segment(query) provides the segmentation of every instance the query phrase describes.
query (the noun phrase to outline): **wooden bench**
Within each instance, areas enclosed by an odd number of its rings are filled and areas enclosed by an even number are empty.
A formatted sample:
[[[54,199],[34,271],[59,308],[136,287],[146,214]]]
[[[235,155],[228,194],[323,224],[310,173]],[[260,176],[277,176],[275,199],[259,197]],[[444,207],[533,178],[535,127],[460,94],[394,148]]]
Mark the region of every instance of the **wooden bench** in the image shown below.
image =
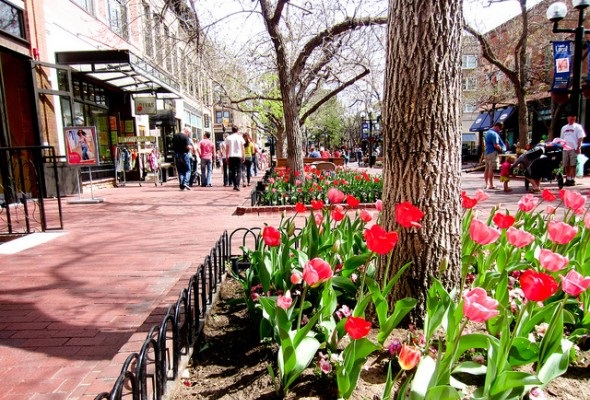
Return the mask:
[[[344,165],[344,159],[342,158],[317,158],[305,157],[303,161],[304,161],[304,164],[310,164],[320,162],[331,162],[335,164],[336,166],[340,166]],[[283,168],[287,166],[287,158],[277,158],[276,161],[276,167],[279,168]]]

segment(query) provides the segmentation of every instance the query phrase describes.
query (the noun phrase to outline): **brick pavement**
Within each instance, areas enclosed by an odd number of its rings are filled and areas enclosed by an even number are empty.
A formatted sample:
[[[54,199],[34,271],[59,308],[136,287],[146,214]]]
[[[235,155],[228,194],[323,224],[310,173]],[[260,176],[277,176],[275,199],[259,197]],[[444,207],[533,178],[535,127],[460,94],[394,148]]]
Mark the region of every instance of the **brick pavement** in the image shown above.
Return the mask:
[[[264,222],[277,225],[281,213],[235,215],[236,207],[248,203],[249,189],[238,192],[219,186],[219,171],[215,170],[213,188],[195,188],[191,191],[179,191],[174,180],[158,187],[150,185],[94,190],[94,196],[104,198],[104,202],[96,204],[73,204],[64,199],[64,230],[58,234],[51,234],[51,240],[13,254],[0,254],[0,365],[1,399],[92,399],[97,393],[110,390],[127,355],[140,349],[149,328],[160,321],[168,306],[176,301],[179,293],[225,229],[231,232],[234,228],[262,226]],[[514,182],[512,193],[506,194],[501,191],[490,191],[489,207],[498,202],[513,204],[524,194],[524,187]],[[472,193],[483,186],[482,172],[463,175],[463,188]],[[585,177],[575,189],[588,193],[590,177]],[[0,245],[1,251],[15,244]]]

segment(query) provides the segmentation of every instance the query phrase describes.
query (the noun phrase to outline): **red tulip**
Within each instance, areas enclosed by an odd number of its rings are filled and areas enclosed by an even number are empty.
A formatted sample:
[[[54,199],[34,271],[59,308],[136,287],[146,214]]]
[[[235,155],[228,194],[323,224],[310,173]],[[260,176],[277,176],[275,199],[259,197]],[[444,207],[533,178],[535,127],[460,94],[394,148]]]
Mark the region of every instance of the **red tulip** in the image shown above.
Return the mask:
[[[500,237],[500,232],[497,230],[488,226],[484,223],[476,219],[473,219],[470,226],[470,236],[473,241],[481,245],[486,245],[494,242]]]
[[[517,248],[521,248],[528,245],[534,241],[535,236],[525,231],[511,227],[506,232],[508,242]]]
[[[476,206],[478,202],[479,201],[475,198],[474,198],[467,196],[466,192],[464,190],[461,194],[462,202],[462,207],[468,209],[470,209]]]
[[[498,301],[488,296],[484,289],[476,287],[464,295],[463,296],[464,303],[463,308],[464,315],[470,320],[476,322],[484,322],[498,315],[499,311],[497,310],[499,303]]]
[[[399,354],[398,358],[398,362],[401,368],[405,370],[410,370],[416,367],[420,361],[421,355],[420,350],[415,347],[404,344]]]
[[[562,290],[569,295],[576,297],[581,293],[585,291],[590,285],[590,277],[584,277],[575,270],[570,270],[566,276],[562,278]]]
[[[303,203],[299,202],[297,202],[295,206],[295,211],[298,213],[305,213],[306,211],[306,207]]]
[[[561,244],[566,244],[570,242],[576,235],[578,231],[577,227],[573,227],[566,223],[553,220],[548,223],[548,235],[550,240],[556,243]]]
[[[398,236],[397,232],[388,232],[378,225],[374,225],[369,229],[364,229],[364,236],[368,249],[378,254],[383,255],[389,253],[395,246],[398,240]]]
[[[493,221],[499,229],[507,229],[513,225],[515,221],[515,217],[512,216],[508,214],[498,213],[496,213],[493,218]]]
[[[324,202],[321,200],[311,200],[311,204],[313,209],[316,210],[321,210],[324,206]]]
[[[533,210],[538,204],[539,199],[531,194],[527,194],[523,196],[522,196],[518,203],[519,209],[524,212],[529,212]]]
[[[353,208],[357,207],[360,203],[360,200],[355,197],[351,195],[347,195],[349,196],[346,196],[346,201],[349,206]]]
[[[544,301],[556,292],[558,288],[558,284],[552,276],[544,273],[539,273],[531,269],[524,271],[520,277],[520,285],[526,299],[530,301]]]
[[[334,208],[331,212],[332,219],[333,219],[336,221],[341,221],[344,217],[345,215],[343,207],[340,205],[338,205],[334,207]]]
[[[270,247],[275,247],[280,245],[281,243],[281,234],[276,228],[269,226],[265,226],[263,229],[262,233],[263,239],[266,245]]]
[[[547,270],[551,272],[555,272],[564,269],[569,262],[568,258],[562,256],[562,255],[558,254],[546,249],[542,249],[539,254],[538,258],[541,266]]]
[[[308,285],[312,287],[316,287],[331,278],[333,274],[331,266],[327,262],[320,258],[314,258],[306,263],[303,270],[303,279],[306,283]]]
[[[556,200],[556,196],[549,190],[548,189],[544,189],[542,192],[542,199],[545,201],[551,202],[555,200]]]
[[[370,332],[371,328],[371,322],[367,321],[363,318],[359,317],[351,317],[353,316],[347,318],[344,327],[345,330],[349,335],[352,339],[356,340],[360,339],[364,337]]]
[[[420,209],[409,202],[402,202],[395,207],[396,221],[405,228],[409,228],[413,227],[420,228],[421,226],[418,221],[423,217],[424,213]]]
[[[345,194],[341,191],[335,188],[330,188],[327,193],[328,200],[329,200],[331,204],[337,204],[341,203],[344,199],[345,198]]]

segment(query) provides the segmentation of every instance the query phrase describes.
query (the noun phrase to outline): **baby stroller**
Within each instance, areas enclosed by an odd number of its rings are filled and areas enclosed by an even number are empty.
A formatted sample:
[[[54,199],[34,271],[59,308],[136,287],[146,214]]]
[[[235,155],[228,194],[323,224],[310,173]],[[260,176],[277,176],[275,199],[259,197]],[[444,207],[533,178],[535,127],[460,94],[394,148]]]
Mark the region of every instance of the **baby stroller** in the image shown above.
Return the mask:
[[[515,163],[515,165],[520,164],[524,167],[524,177],[536,180],[541,180],[552,181],[556,179],[560,190],[563,186],[563,174],[556,172],[561,167],[562,155],[562,147],[554,143],[542,143],[537,145],[532,149],[523,154]],[[525,188],[529,190],[529,181],[525,179]]]

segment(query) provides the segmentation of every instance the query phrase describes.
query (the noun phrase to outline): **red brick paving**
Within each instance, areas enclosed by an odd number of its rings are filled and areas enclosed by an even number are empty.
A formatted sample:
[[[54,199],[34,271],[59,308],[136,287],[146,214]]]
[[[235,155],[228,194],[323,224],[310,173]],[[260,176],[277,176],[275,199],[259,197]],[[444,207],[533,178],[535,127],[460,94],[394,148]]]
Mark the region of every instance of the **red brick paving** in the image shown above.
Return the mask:
[[[219,186],[220,176],[216,169],[212,188],[195,188],[191,191],[179,191],[174,181],[157,187],[149,185],[94,190],[94,196],[104,198],[104,202],[96,204],[73,204],[63,201],[65,235],[13,255],[0,255],[0,379],[2,389],[0,398],[9,400],[38,399],[92,399],[100,392],[110,390],[127,355],[140,349],[148,329],[161,321],[161,316],[186,285],[190,277],[224,231],[230,232],[239,227],[260,227],[265,222],[276,225],[281,217],[281,212],[235,215],[236,207],[248,204],[250,187],[238,192]],[[519,182],[512,182],[513,192],[490,191],[489,207],[497,203],[514,204],[525,191]],[[472,193],[484,185],[481,173],[464,175],[463,188]],[[584,178],[576,189],[587,193],[590,178]],[[90,193],[85,193],[82,198],[90,198]]]

